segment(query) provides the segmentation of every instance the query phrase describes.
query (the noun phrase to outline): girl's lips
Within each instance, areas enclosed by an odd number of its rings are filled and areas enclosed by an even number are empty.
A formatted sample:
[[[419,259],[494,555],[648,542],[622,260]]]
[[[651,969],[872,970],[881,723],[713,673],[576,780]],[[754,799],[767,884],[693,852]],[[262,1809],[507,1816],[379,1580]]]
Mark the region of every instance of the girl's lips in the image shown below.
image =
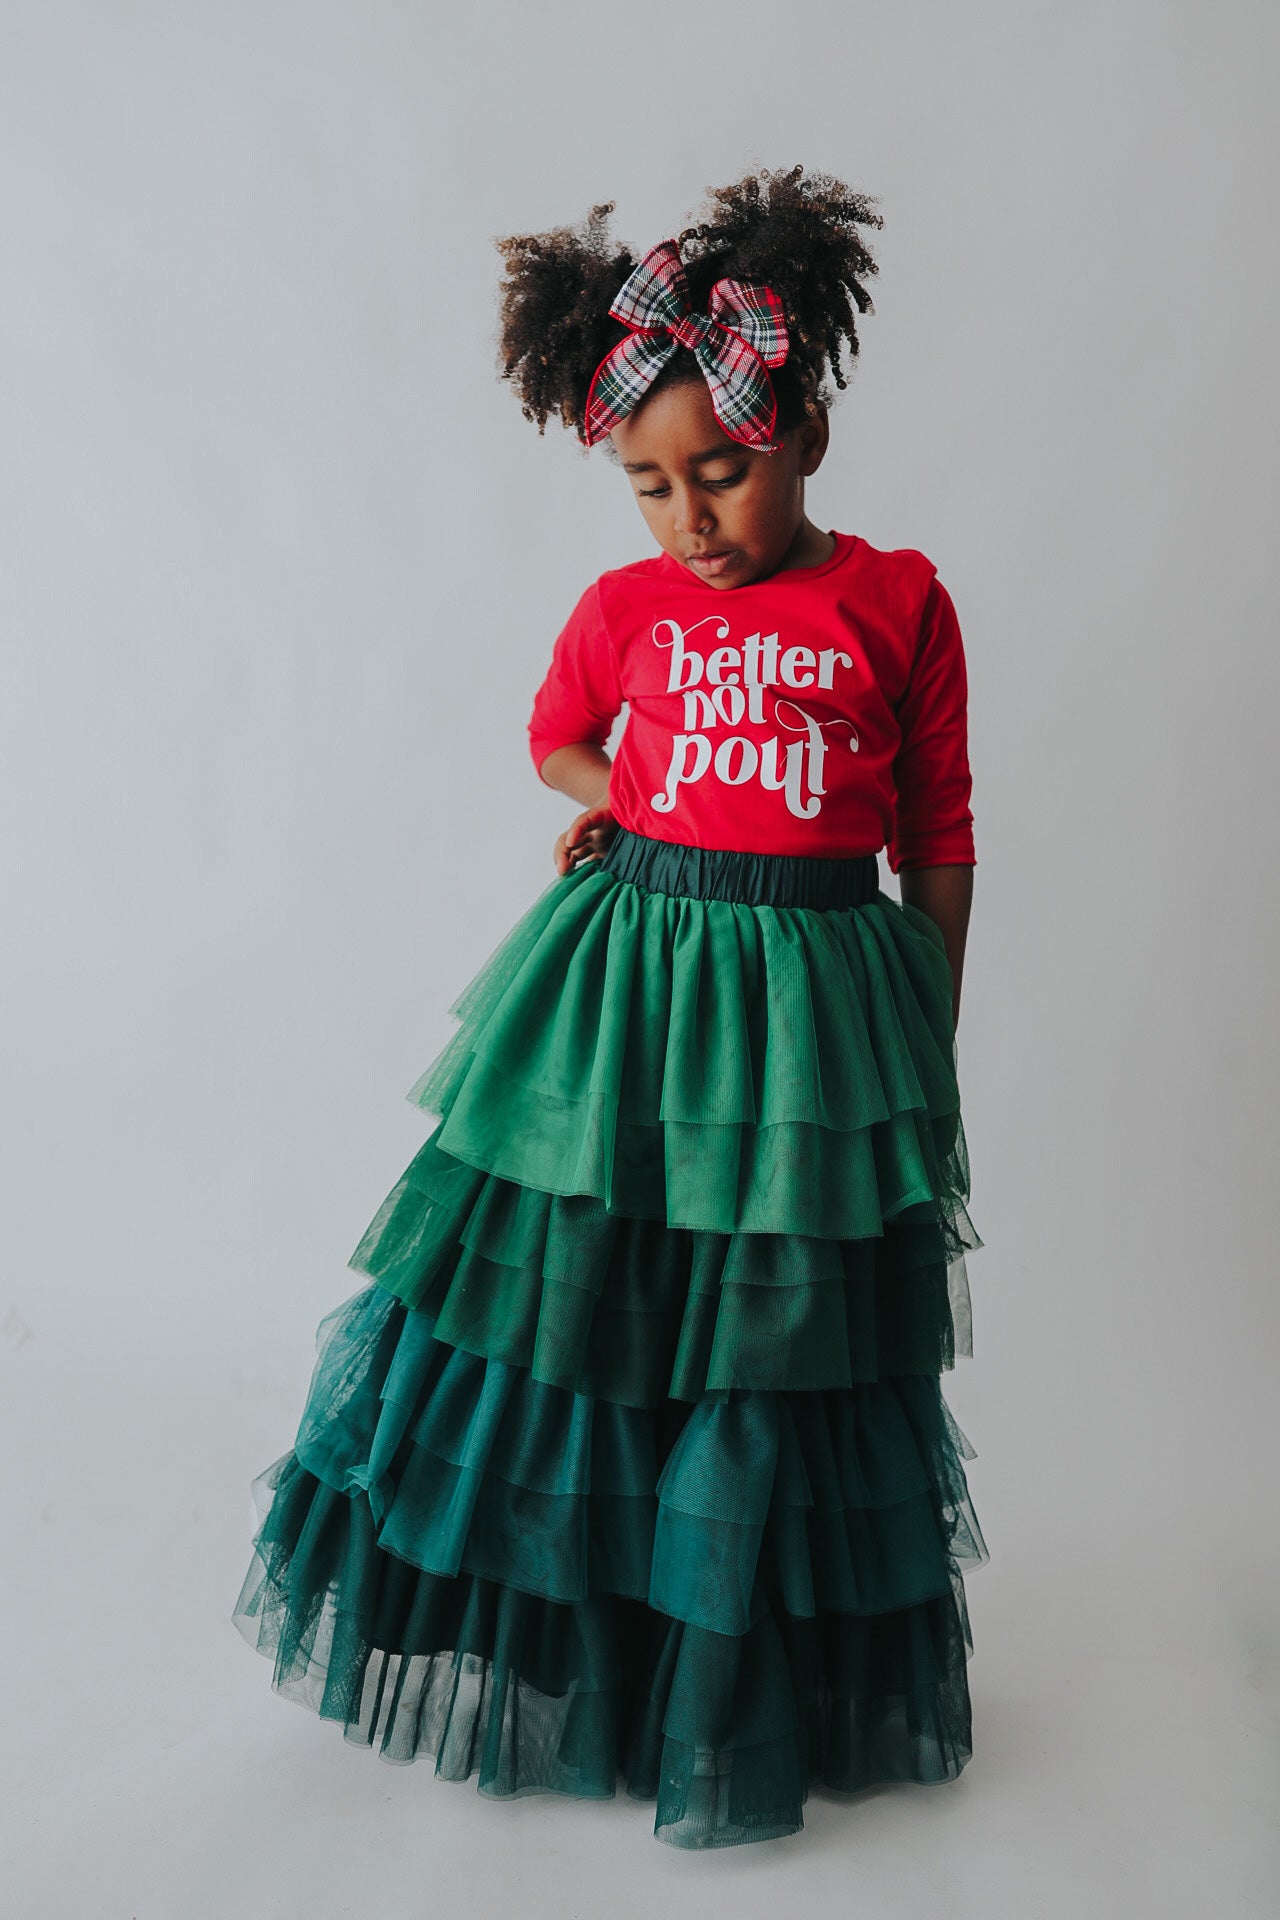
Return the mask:
[[[715,574],[722,571],[733,562],[736,556],[734,550],[721,550],[698,555],[690,556],[689,564],[708,574]]]

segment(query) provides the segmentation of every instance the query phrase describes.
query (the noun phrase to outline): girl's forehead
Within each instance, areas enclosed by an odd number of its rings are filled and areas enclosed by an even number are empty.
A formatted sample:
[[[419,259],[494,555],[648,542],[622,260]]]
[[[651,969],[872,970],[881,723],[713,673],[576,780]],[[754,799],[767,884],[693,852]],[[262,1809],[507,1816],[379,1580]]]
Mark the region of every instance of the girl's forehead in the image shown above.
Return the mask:
[[[654,389],[632,412],[612,428],[609,436],[620,463],[630,471],[654,464],[694,465],[719,459],[736,458],[750,451],[726,434],[718,421],[705,380],[675,382]]]

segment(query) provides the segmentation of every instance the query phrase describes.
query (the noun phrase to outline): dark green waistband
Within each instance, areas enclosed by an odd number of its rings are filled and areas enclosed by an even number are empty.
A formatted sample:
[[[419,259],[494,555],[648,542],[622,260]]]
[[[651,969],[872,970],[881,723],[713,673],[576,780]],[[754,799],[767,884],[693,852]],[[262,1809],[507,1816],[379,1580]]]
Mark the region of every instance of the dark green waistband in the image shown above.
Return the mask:
[[[756,905],[833,909],[861,905],[875,899],[879,891],[878,859],[874,853],[843,858],[745,852],[705,848],[657,839],[619,827],[598,864],[616,876],[656,892]]]

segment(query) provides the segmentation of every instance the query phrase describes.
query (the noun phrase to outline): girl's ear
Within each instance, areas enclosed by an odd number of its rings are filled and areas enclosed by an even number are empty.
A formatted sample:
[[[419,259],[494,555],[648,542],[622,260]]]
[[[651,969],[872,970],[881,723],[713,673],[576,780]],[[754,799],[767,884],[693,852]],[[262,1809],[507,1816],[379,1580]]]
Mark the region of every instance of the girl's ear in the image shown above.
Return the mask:
[[[797,429],[797,444],[799,455],[798,472],[806,477],[814,473],[820,465],[829,445],[830,431],[829,415],[826,407],[820,405],[814,415],[808,417]]]

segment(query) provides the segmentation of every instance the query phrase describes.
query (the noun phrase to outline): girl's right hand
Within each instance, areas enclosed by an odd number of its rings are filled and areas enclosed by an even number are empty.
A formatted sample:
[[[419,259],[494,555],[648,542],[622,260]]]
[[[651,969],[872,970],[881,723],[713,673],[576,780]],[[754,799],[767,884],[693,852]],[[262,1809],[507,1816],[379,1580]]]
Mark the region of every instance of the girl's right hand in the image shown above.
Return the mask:
[[[577,816],[555,842],[554,855],[557,873],[562,875],[592,859],[599,859],[617,831],[617,823],[609,806],[606,804],[585,810]]]

